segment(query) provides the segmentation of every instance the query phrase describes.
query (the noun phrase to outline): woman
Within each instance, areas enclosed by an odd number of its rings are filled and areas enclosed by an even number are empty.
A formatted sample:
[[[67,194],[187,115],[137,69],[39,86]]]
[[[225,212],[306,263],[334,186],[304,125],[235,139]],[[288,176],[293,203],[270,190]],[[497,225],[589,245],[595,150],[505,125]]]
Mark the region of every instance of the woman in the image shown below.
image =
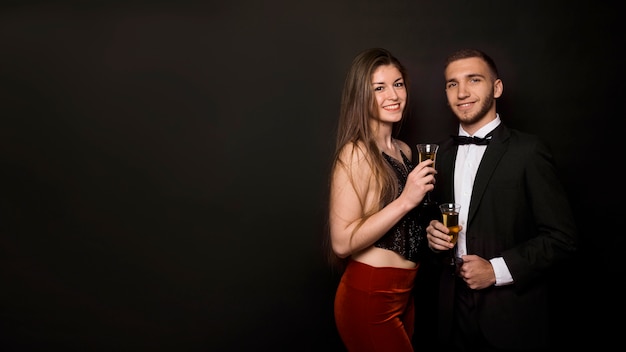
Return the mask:
[[[423,230],[417,223],[416,208],[428,191],[433,191],[435,170],[430,159],[413,166],[412,161],[412,150],[405,142],[394,138],[405,116],[408,96],[407,74],[400,62],[385,49],[375,48],[360,53],[352,62],[343,89],[335,155],[331,171],[329,217],[330,242],[332,253],[345,264],[335,299],[335,321],[342,340],[349,351],[413,351],[411,344],[414,322],[414,308],[411,293],[419,264],[419,253],[425,244]]]

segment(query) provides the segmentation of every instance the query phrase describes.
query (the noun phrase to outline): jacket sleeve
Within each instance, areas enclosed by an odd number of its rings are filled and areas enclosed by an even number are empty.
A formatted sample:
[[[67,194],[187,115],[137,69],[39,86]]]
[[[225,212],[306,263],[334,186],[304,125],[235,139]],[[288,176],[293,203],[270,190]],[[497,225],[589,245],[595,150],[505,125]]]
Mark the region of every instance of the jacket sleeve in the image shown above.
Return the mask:
[[[515,225],[523,229],[525,233],[516,233],[521,236],[531,234],[527,240],[518,242],[514,247],[504,250],[502,254],[516,284],[516,289],[521,290],[541,278],[557,266],[563,265],[573,256],[577,249],[577,231],[567,195],[558,177],[554,161],[550,151],[546,145],[537,139],[533,138],[529,142],[521,144],[518,156],[524,156],[517,161],[522,162],[523,174],[521,185],[524,193],[525,213]]]

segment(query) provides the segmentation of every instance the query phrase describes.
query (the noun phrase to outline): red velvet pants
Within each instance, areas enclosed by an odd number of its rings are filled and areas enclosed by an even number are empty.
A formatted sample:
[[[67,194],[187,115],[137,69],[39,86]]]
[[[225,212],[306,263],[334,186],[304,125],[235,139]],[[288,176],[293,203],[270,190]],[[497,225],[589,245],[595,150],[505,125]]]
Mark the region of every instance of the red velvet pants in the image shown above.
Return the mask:
[[[387,267],[374,267],[355,261],[350,261],[341,279],[336,293],[334,305],[335,319],[339,334],[349,352],[360,352],[375,351],[394,352],[413,351],[411,340],[414,328],[414,304],[412,293],[414,282],[418,267],[411,269],[406,269]]]

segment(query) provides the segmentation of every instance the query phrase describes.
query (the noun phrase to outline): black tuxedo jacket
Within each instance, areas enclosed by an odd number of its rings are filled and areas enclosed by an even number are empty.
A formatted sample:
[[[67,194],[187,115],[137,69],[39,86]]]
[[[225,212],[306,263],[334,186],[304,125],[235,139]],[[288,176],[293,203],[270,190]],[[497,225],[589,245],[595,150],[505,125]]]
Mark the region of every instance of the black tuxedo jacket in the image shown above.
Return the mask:
[[[574,255],[577,247],[577,236],[575,222],[564,190],[558,178],[552,156],[546,145],[533,136],[506,127],[501,123],[495,130],[478,169],[473,187],[468,216],[468,228],[466,233],[468,254],[475,254],[488,260],[495,257],[503,257],[515,282],[506,286],[495,286],[472,292],[478,307],[480,326],[486,337],[493,345],[503,348],[542,347],[548,339],[548,325],[547,288],[552,274]],[[436,162],[438,172],[433,198],[438,202],[454,202],[454,167],[457,148],[451,138],[440,144]],[[458,282],[445,266],[441,266],[439,301],[439,336],[448,341],[452,318],[453,291]]]

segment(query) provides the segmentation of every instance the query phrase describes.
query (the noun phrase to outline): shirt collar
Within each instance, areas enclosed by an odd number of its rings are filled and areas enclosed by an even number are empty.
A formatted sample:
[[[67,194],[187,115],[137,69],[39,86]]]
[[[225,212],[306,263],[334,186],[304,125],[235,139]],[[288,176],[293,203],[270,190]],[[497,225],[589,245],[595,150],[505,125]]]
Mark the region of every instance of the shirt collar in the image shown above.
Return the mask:
[[[496,113],[496,118],[478,130],[473,136],[483,138],[490,132],[494,130],[501,122],[501,120],[499,116],[500,115]],[[459,132],[458,134],[462,136],[468,136],[472,137],[460,126],[459,127]]]

